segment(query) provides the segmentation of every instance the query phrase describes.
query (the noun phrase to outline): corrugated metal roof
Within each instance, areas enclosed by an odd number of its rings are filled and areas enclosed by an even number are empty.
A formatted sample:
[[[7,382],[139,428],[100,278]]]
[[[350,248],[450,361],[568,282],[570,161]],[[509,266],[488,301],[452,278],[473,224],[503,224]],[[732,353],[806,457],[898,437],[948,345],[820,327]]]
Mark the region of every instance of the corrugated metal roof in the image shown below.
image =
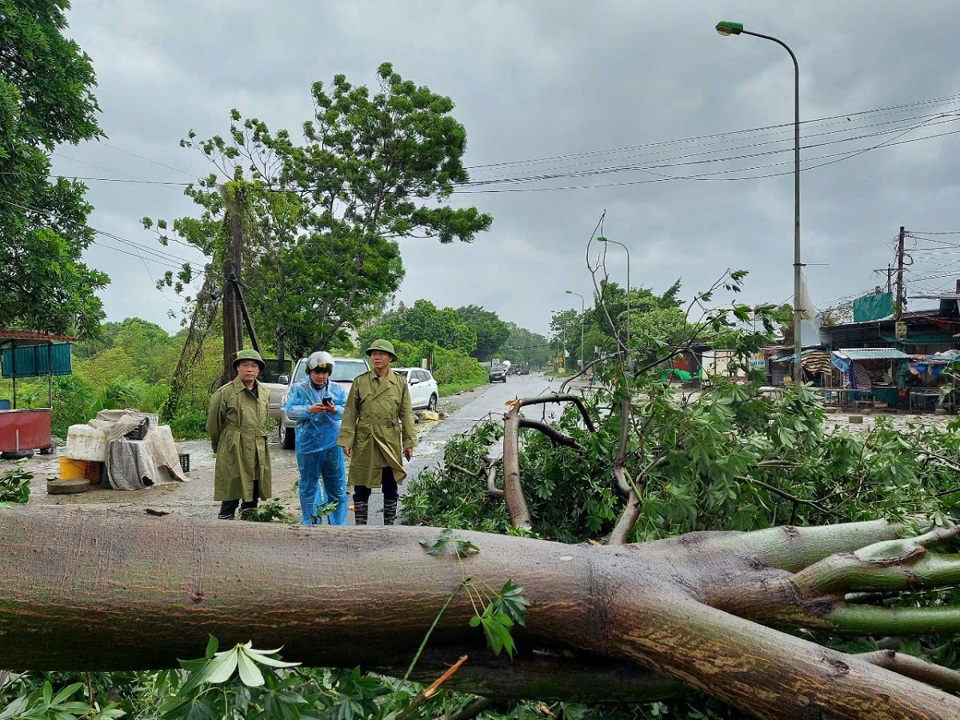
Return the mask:
[[[893,360],[897,359],[910,360],[910,355],[894,348],[852,348],[848,349],[841,349],[833,351],[840,356],[848,360],[854,361],[865,360]]]
[[[24,341],[35,340],[41,342],[53,341],[68,342],[76,341],[78,338],[66,335],[29,331],[18,330],[0,329],[0,341],[10,340],[17,341]]]

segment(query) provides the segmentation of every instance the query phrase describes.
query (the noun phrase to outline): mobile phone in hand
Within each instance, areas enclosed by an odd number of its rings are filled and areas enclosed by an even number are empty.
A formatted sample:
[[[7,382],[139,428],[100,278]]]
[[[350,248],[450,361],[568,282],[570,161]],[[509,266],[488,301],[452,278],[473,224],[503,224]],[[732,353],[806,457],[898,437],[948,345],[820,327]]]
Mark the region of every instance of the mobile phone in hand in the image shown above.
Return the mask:
[[[412,454],[410,450],[409,450],[404,449],[402,454],[407,461],[410,461],[412,458]]]
[[[334,402],[332,398],[333,397],[324,397],[322,402],[325,405],[332,407],[334,406]]]

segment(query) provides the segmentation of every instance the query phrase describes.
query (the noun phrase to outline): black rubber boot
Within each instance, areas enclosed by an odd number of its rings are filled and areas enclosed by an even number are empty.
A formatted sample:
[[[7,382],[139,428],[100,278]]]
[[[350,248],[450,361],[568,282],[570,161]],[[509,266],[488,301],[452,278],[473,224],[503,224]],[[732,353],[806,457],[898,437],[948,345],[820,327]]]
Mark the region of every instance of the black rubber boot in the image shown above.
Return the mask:
[[[367,525],[368,511],[368,502],[355,502],[354,507],[355,525]]]
[[[386,526],[395,524],[396,515],[397,515],[398,500],[394,499],[392,500],[384,500],[384,508],[383,512],[384,516],[384,525]]]

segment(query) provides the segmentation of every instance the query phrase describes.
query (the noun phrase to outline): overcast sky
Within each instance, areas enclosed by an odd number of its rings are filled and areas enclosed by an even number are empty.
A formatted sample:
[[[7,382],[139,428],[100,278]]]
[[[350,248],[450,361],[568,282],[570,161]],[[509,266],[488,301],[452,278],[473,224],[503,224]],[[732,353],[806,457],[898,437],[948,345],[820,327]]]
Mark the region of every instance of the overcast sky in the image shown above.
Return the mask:
[[[793,68],[788,52],[773,42],[749,36],[721,37],[713,28],[719,19],[743,22],[745,29],[777,37],[791,47],[799,60],[802,133],[802,258],[813,303],[821,308],[885,284],[900,225],[908,229],[908,295],[952,290],[960,272],[960,134],[960,2],[931,0],[911,5],[887,0],[782,2],[515,0],[484,1],[310,0],[75,0],[66,32],[93,58],[106,141],[60,148],[53,159],[56,173],[89,178],[90,224],[102,233],[85,259],[113,279],[102,295],[109,321],[136,315],[176,331],[181,299],[153,288],[164,271],[200,254],[179,244],[163,249],[138,221],[145,216],[168,219],[197,213],[181,186],[213,169],[199,153],[177,146],[191,128],[202,138],[227,131],[230,108],[295,134],[312,112],[309,86],[343,72],[352,83],[375,86],[375,69],[388,60],[403,77],[454,100],[454,117],[466,127],[471,181],[491,181],[454,196],[455,204],[474,205],[494,216],[493,228],[470,245],[401,240],[406,277],[397,299],[407,304],[423,297],[442,308],[476,304],[533,331],[546,333],[552,309],[579,308],[578,291],[591,303],[592,283],[585,261],[585,246],[605,210],[604,235],[629,247],[631,284],[662,292],[681,277],[683,298],[707,287],[728,268],[750,270],[742,298],[749,302],[789,302],[793,295]],[[608,246],[610,279],[626,284],[626,254],[617,246]],[[915,300],[913,310],[936,304]]]

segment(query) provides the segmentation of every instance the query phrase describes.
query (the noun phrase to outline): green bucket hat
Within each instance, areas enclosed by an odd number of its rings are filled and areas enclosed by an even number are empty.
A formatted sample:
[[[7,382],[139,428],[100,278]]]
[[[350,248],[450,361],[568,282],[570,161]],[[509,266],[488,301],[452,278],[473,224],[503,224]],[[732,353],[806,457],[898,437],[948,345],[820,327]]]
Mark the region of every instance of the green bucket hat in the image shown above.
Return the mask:
[[[260,354],[256,350],[250,349],[243,349],[238,352],[234,361],[233,366],[235,369],[240,362],[246,360],[252,360],[257,363],[261,372],[265,369],[265,364]]]
[[[373,351],[377,350],[389,353],[392,357],[393,362],[397,360],[397,356],[391,342],[384,339],[377,339],[366,349],[365,353],[369,356]]]

